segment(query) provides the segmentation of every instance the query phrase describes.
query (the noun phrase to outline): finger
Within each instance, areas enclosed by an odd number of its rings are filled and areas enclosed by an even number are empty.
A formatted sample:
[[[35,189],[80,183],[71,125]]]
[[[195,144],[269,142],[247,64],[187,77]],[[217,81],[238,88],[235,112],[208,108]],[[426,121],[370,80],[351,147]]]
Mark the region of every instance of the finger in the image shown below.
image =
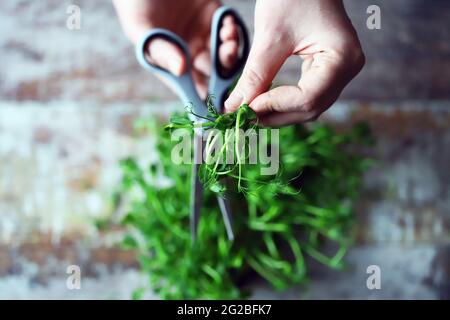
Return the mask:
[[[249,103],[257,96],[267,90],[279,69],[290,54],[289,51],[291,49],[281,45],[277,45],[277,43],[265,40],[260,41],[255,40],[250,51],[249,56],[241,76],[236,86],[225,103],[226,112],[230,112],[235,110],[243,103]]]
[[[223,25],[225,26],[235,24],[235,20],[233,16],[231,15],[226,15],[228,16],[224,17],[223,21]]]
[[[149,29],[153,28],[152,20],[149,16],[144,13],[150,12],[152,4],[148,1],[140,1],[139,3],[131,4],[130,5],[130,1],[113,0],[113,2],[121,24],[125,33],[130,40],[136,45],[141,38]]]
[[[230,41],[223,42],[219,48],[219,58],[222,66],[227,69],[231,69],[236,64],[239,46],[237,41],[232,40],[228,40]]]
[[[186,60],[183,51],[176,45],[166,40],[162,39],[153,39],[148,45],[147,51],[149,60],[153,63],[165,69],[178,76],[182,75],[186,69]]]
[[[224,18],[224,20],[222,26],[220,30],[220,39],[223,43],[224,42],[228,40],[237,40],[238,38],[238,29],[233,17],[229,16],[228,16]]]
[[[192,78],[194,82],[195,87],[200,98],[205,99],[207,95],[208,91],[208,78],[201,72],[193,68],[192,73]]]
[[[226,69],[232,69],[236,63],[238,52],[239,47],[238,40],[238,28],[234,18],[230,15],[225,17],[224,18],[219,32],[220,44],[218,51],[219,60],[222,67]]]
[[[210,54],[208,50],[205,49],[201,51],[194,57],[193,63],[193,67],[204,75],[206,76],[210,76],[211,70],[211,61]]]
[[[302,76],[297,86],[284,86],[273,89],[260,95],[251,103],[251,107],[258,113],[281,112],[297,112],[308,113],[317,110],[326,110],[337,98],[342,90],[349,80],[346,74],[344,65],[337,59],[332,59],[316,54],[313,61],[305,60],[306,68],[304,65]]]
[[[263,126],[272,127],[279,127],[292,124],[314,121],[320,116],[314,112],[304,112],[306,113],[300,112],[274,112],[258,117],[258,124]]]

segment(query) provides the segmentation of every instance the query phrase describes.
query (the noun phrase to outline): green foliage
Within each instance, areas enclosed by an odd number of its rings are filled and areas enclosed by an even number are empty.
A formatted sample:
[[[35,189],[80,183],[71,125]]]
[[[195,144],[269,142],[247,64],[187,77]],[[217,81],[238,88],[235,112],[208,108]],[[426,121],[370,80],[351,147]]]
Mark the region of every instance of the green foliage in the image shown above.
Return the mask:
[[[206,117],[197,116],[191,109],[187,111],[204,121],[195,123],[188,118],[188,114],[176,114],[171,117],[170,124],[165,127],[167,130],[180,129],[190,129],[192,133],[195,128],[203,128],[208,134],[205,146],[205,152],[206,156],[204,163],[200,166],[199,175],[201,181],[204,187],[209,188],[213,191],[223,193],[226,189],[226,185],[220,181],[224,178],[233,178],[237,179],[238,191],[246,191],[242,186],[242,166],[249,160],[250,150],[257,152],[256,145],[250,145],[250,138],[246,138],[245,133],[248,132],[256,136],[257,122],[256,113],[250,108],[248,104],[244,104],[236,111],[232,113],[221,114],[217,112],[212,103],[210,98],[207,99],[208,112]],[[226,162],[229,155],[233,161]],[[278,181],[273,181],[270,183],[278,183]]]
[[[368,141],[370,135],[365,126],[359,125],[347,134],[337,134],[329,126],[316,124],[310,130],[303,126],[292,126],[280,129],[280,155],[281,169],[277,176],[260,176],[260,165],[243,164],[237,177],[225,181],[232,206],[235,239],[232,243],[228,241],[213,188],[205,189],[204,199],[196,243],[191,242],[189,223],[190,165],[174,165],[171,159],[172,142],[169,134],[161,125],[156,125],[154,133],[158,137],[157,150],[160,162],[142,168],[133,157],[122,161],[123,181],[119,192],[128,205],[128,211],[122,222],[130,230],[124,241],[125,247],[139,250],[141,270],[149,276],[151,288],[164,299],[229,299],[245,297],[248,293],[243,291],[241,284],[243,279],[254,273],[267,280],[275,288],[280,290],[305,281],[308,269],[304,259],[308,256],[332,268],[342,268],[342,260],[351,242],[352,208],[361,187],[362,175],[370,162],[351,150],[353,146]],[[196,125],[184,116],[173,116],[169,129]],[[331,257],[321,251],[323,241],[335,243],[336,251]],[[222,122],[225,128],[239,124],[238,115],[240,109]],[[142,289],[138,289],[133,298],[139,298],[142,294]],[[210,126],[216,125],[217,117],[208,121]],[[165,177],[169,183],[161,183],[161,177]],[[237,192],[243,188],[249,192]]]

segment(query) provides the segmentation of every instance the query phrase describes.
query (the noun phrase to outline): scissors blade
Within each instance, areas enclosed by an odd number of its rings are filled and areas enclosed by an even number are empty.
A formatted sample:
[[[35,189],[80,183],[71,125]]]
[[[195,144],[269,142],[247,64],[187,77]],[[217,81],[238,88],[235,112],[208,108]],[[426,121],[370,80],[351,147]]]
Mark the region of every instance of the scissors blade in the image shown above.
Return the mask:
[[[192,169],[192,174],[191,209],[191,215],[190,219],[191,227],[191,235],[192,241],[195,241],[197,236],[197,232],[202,203],[203,192],[203,188],[201,183],[197,175],[199,166],[198,164],[193,164]]]
[[[221,210],[222,216],[225,226],[228,238],[230,241],[234,240],[234,234],[232,224],[232,219],[229,200],[224,196],[217,196],[217,198],[220,210]]]
[[[198,170],[200,166],[202,154],[202,144],[203,142],[201,134],[199,134],[199,130],[194,131],[194,145],[193,149],[194,155],[194,162],[192,166],[191,183],[191,215],[190,219],[191,229],[191,236],[193,243],[196,239],[198,226],[201,210],[203,195],[203,187],[201,182],[198,176]]]

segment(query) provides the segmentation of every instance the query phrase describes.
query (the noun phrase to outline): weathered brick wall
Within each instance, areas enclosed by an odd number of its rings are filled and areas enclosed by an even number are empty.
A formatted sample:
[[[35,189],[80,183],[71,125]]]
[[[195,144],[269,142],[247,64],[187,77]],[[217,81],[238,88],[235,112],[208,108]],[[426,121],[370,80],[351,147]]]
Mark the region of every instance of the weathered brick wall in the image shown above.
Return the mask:
[[[123,35],[111,4],[109,0],[91,1],[86,0],[68,1],[49,0],[43,1],[13,1],[1,3],[0,17],[2,22],[0,42],[2,61],[0,95],[3,99],[14,100],[94,99],[105,102],[118,101],[141,101],[154,98],[173,98],[172,94],[154,78],[139,67],[134,57],[133,49]],[[446,26],[450,18],[450,3],[445,0],[403,0],[397,1],[367,0],[345,0],[346,6],[362,41],[367,57],[367,64],[364,70],[345,92],[344,99],[450,99],[448,87],[450,72],[450,30]],[[367,30],[366,25],[366,10],[369,4],[378,4],[382,10],[382,30]],[[69,3],[77,3],[81,9],[81,29],[69,31],[66,27],[66,9]],[[299,74],[299,59],[291,59],[279,77],[280,82],[296,82]],[[232,0],[225,3],[238,7],[252,30],[254,1],[242,1]]]
[[[152,159],[153,137],[133,137],[131,130],[133,120],[157,112],[166,113],[179,106],[166,88],[138,66],[131,46],[122,34],[110,1],[23,0],[0,2],[0,57],[2,62],[0,80],[0,298],[23,297],[95,297],[99,298],[124,297],[142,280],[134,273],[135,262],[132,254],[113,249],[111,245],[120,235],[120,230],[100,235],[91,224],[95,218],[110,214],[109,197],[119,178],[117,159],[135,153],[144,162]],[[345,0],[346,5],[361,38],[367,57],[367,66],[346,90],[341,101],[322,119],[345,127],[357,120],[368,120],[375,132],[378,143],[372,154],[378,164],[367,176],[367,189],[358,206],[358,242],[349,255],[350,270],[343,273],[330,272],[317,267],[309,290],[287,292],[277,297],[354,298],[427,298],[450,297],[450,172],[448,168],[450,157],[450,60],[449,29],[444,27],[450,17],[449,1],[400,0],[396,1]],[[65,286],[65,266],[78,263],[91,279],[82,292],[68,291]],[[367,291],[365,268],[371,264],[378,264],[384,273],[382,291]],[[366,9],[369,4],[379,4],[382,9],[382,30],[372,31],[365,27]],[[73,2],[81,7],[81,30],[66,29],[66,8]],[[283,69],[276,82],[293,82],[298,78],[299,61],[293,58]],[[236,6],[252,26],[254,1],[225,1]],[[263,287],[257,291],[256,297],[272,294]]]

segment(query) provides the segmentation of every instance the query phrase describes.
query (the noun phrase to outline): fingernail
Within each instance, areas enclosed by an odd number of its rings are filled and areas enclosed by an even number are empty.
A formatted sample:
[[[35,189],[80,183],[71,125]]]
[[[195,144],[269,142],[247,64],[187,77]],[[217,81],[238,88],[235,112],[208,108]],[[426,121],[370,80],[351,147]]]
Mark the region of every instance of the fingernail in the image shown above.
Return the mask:
[[[232,93],[225,102],[225,111],[227,112],[231,112],[238,108],[243,101],[243,97],[239,91],[233,91]]]

